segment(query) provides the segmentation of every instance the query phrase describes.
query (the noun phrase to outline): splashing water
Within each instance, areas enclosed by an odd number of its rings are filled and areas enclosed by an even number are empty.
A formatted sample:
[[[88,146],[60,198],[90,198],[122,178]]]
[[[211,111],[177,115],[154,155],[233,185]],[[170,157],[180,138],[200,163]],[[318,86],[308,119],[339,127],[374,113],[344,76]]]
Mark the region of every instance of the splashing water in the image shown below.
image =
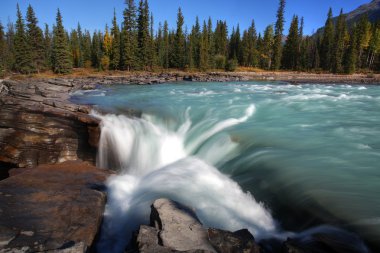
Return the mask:
[[[118,85],[110,87],[103,87],[97,91],[73,94],[72,100],[77,103],[94,104],[111,115],[97,115],[102,121],[102,135],[98,157],[98,166],[118,170],[121,174],[110,179],[108,185],[110,191],[106,213],[106,219],[99,246],[105,248],[101,252],[122,252],[131,231],[147,220],[151,200],[161,197],[168,197],[192,207],[206,225],[225,228],[231,230],[247,227],[257,236],[264,238],[272,231],[276,233],[279,229],[271,216],[275,217],[284,229],[300,231],[304,229],[326,224],[354,231],[378,250],[380,230],[379,213],[380,174],[378,167],[380,160],[380,85],[329,85],[308,84],[295,86],[284,83],[268,82],[226,83],[184,83],[152,86]],[[136,119],[122,116],[127,108],[143,112],[142,118]],[[345,244],[356,244],[351,240],[344,240]],[[265,208],[261,205],[260,200],[265,202]],[[234,198],[238,204],[232,205]],[[105,96],[98,96],[99,92]]]
[[[237,145],[220,132],[230,127],[243,123],[253,116],[256,107],[251,103],[241,118],[232,118],[219,122],[214,122],[210,118],[193,125],[188,115],[190,108],[186,112],[186,121],[175,130],[166,125],[154,123],[155,119],[151,116],[145,115],[140,119],[134,119],[123,116],[109,115],[104,116],[94,113],[92,114],[101,119],[101,135],[98,154],[98,166],[105,168],[111,168],[120,170],[122,175],[111,178],[108,183],[109,189],[109,199],[106,209],[102,235],[99,245],[101,249],[110,252],[121,252],[126,246],[128,235],[141,224],[148,222],[149,213],[149,205],[157,198],[166,197],[182,203],[193,208],[199,217],[207,226],[218,227],[231,230],[236,230],[246,227],[258,238],[272,235],[276,230],[276,224],[269,212],[248,193],[244,193],[237,183],[206,162],[216,164],[237,149]],[[204,161],[199,158],[196,151],[206,142],[210,142],[207,146],[208,152],[201,155]],[[197,138],[187,140],[192,136]]]

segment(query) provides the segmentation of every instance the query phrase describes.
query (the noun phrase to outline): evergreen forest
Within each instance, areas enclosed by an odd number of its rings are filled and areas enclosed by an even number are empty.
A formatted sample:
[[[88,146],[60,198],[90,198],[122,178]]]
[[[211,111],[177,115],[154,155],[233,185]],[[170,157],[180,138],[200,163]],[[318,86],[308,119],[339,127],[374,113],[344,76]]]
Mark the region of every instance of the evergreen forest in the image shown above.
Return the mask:
[[[169,28],[167,20],[159,24],[158,29],[154,30],[154,17],[149,8],[148,0],[139,0],[138,4],[133,0],[126,0],[123,12],[123,20],[117,20],[115,10],[110,21],[111,26],[106,25],[104,30],[98,30],[91,33],[78,24],[77,28],[69,31],[63,27],[63,16],[58,9],[56,16],[56,22],[53,27],[40,25],[32,7],[29,5],[25,17],[17,4],[17,23],[8,22],[6,27],[0,22],[0,75],[11,73],[31,74],[51,70],[58,74],[70,73],[75,68],[93,68],[102,70],[149,71],[171,69],[203,71],[212,70],[220,70],[233,71],[238,67],[256,68],[266,70],[285,70],[314,72],[351,73],[362,71],[380,71],[380,23],[371,23],[365,15],[355,24],[347,26],[346,18],[342,11],[337,19],[333,19],[332,10],[328,11],[325,26],[321,32],[308,36],[303,34],[304,18],[294,15],[288,32],[284,31],[284,22],[285,0],[280,0],[275,24],[268,25],[263,33],[257,33],[253,19],[249,28],[242,31],[239,26],[230,28],[225,21],[201,20],[197,19],[190,29],[185,28],[185,18],[180,8],[178,10],[176,28]]]

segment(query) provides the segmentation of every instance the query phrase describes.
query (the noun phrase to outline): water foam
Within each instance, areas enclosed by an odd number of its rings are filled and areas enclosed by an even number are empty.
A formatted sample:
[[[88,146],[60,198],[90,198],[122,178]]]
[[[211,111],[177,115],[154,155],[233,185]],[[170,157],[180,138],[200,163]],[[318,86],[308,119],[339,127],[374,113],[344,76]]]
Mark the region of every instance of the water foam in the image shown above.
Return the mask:
[[[276,230],[276,223],[264,206],[256,201],[252,195],[243,191],[238,184],[210,164],[215,164],[232,155],[238,144],[234,143],[229,136],[222,132],[228,128],[246,122],[255,113],[255,107],[252,103],[241,118],[230,118],[219,122],[215,122],[207,116],[195,125],[190,118],[190,107],[185,114],[185,121],[176,128],[163,123],[151,116],[146,115],[141,119],[133,119],[122,116],[92,114],[102,120],[101,127],[101,135],[97,162],[99,167],[118,169],[122,171],[121,175],[110,178],[108,182],[109,195],[101,237],[98,245],[100,252],[122,252],[130,238],[132,231],[138,229],[138,225],[148,222],[149,212],[149,205],[157,198],[166,197],[192,207],[202,222],[207,226],[231,230],[235,230],[247,227],[259,239],[273,234]]]
[[[149,223],[149,206],[155,199],[163,197],[172,199],[193,208],[200,220],[207,226],[215,227],[232,230],[247,228],[259,239],[268,236],[272,236],[276,229],[276,225],[269,212],[248,193],[244,193],[237,183],[221,173],[215,168],[194,157],[189,157],[176,162],[142,177],[128,175],[112,177],[108,182],[109,192],[109,197],[105,215],[105,220],[102,230],[99,247],[108,252],[121,252],[126,245],[128,237],[140,224]]]

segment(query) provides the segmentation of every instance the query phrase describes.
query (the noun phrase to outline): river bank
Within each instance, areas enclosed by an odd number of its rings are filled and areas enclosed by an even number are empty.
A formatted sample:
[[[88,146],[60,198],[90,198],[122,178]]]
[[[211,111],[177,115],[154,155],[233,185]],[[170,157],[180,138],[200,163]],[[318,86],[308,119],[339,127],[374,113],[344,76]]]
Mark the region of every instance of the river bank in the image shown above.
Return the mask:
[[[119,71],[99,72],[74,70],[72,74],[65,75],[45,74],[43,73],[30,76],[22,75],[13,75],[7,78],[15,80],[43,80],[59,78],[70,80],[76,80],[75,82],[106,84],[119,83],[150,84],[179,81],[215,82],[236,81],[284,81],[294,83],[365,83],[369,84],[376,83],[380,83],[380,74],[356,74],[350,75],[323,73],[296,72],[284,71],[279,71],[273,72],[269,71],[249,72],[240,71],[234,72],[192,72],[178,71],[156,72],[125,72]]]
[[[366,75],[362,74],[350,75],[317,74],[288,72],[230,72],[191,73],[183,72],[153,73],[142,72],[140,73],[128,73],[113,75],[115,73],[86,76],[63,76],[59,78],[26,78],[22,76],[21,80],[6,79],[0,83],[1,127],[0,137],[4,140],[0,144],[0,149],[5,151],[0,156],[0,161],[10,166],[23,167],[33,167],[40,164],[61,162],[78,158],[94,163],[97,144],[97,140],[99,136],[98,120],[88,115],[91,110],[91,106],[73,104],[69,99],[71,93],[77,90],[89,90],[94,89],[99,85],[126,84],[133,84],[146,85],[184,81],[207,82],[248,81],[252,80],[267,81],[285,81],[293,84],[312,83],[380,84],[380,75]]]

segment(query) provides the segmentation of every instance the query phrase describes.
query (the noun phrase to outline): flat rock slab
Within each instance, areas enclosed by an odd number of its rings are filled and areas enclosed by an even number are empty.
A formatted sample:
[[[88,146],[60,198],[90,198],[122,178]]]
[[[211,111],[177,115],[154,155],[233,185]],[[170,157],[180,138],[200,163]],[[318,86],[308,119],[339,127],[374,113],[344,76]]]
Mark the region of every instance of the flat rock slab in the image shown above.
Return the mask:
[[[38,251],[71,252],[83,252],[92,245],[97,234],[101,223],[106,199],[103,183],[110,174],[109,170],[101,170],[83,162],[68,162],[58,165],[45,165],[19,173],[0,182],[0,252],[34,252]]]
[[[152,204],[151,221],[151,225],[154,225],[157,230],[159,230],[159,239],[163,246],[176,250],[181,251],[202,250],[210,252],[215,252],[208,240],[207,232],[198,219],[189,209],[173,201],[166,199],[158,199]]]

